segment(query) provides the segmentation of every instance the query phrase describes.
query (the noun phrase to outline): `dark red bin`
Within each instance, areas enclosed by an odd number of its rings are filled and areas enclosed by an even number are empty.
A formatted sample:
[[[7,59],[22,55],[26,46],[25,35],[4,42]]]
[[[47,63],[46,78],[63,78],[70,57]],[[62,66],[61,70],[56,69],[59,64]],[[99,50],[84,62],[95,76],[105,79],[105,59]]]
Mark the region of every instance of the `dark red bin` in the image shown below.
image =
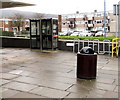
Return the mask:
[[[88,54],[78,53],[77,56],[77,78],[88,79],[95,79],[96,78],[97,70],[97,54],[96,53],[92,54]]]

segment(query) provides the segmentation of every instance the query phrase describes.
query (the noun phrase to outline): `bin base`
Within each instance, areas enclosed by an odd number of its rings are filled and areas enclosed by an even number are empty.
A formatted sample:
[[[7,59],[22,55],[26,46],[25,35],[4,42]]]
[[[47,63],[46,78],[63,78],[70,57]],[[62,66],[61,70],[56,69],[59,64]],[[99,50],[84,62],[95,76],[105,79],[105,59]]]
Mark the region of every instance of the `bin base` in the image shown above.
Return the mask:
[[[82,79],[96,79],[96,77],[87,77],[81,76],[77,76],[77,78]]]

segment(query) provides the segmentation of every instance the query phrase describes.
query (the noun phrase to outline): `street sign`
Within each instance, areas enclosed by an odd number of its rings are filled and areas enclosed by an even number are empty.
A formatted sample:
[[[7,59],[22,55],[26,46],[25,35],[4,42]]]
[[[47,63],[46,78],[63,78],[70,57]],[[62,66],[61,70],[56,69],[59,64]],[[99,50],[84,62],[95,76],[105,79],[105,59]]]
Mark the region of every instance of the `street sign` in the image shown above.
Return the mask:
[[[74,43],[66,43],[66,46],[74,46]]]
[[[113,14],[115,15],[119,15],[119,5],[118,4],[114,4],[113,7]]]

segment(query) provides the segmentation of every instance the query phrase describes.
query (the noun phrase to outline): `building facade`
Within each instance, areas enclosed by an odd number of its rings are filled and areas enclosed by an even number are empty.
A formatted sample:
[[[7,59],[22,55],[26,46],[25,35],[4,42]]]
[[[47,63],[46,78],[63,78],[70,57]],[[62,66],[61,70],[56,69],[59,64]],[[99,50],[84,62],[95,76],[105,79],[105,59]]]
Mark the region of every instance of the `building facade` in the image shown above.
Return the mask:
[[[118,22],[118,36],[120,39],[120,0],[118,4],[119,5],[119,9]],[[120,45],[120,44],[119,43],[119,45]]]
[[[83,31],[87,30],[92,31],[102,30],[103,32],[104,28],[104,12],[98,12],[95,10],[94,12],[90,13],[82,13],[70,14],[62,15],[62,23],[61,27],[62,27],[61,31]],[[107,13],[106,11],[106,32],[108,32],[112,33],[116,32],[116,19],[115,15],[113,15],[112,11],[108,11]]]
[[[7,31],[18,32],[19,30],[17,25],[13,25],[12,23],[14,22],[13,19],[2,18],[1,20],[0,18],[0,30],[3,31]],[[27,26],[28,28],[29,26],[29,20],[25,20],[23,25],[20,25],[20,31],[25,30]],[[17,22],[17,21],[16,20],[16,22]]]

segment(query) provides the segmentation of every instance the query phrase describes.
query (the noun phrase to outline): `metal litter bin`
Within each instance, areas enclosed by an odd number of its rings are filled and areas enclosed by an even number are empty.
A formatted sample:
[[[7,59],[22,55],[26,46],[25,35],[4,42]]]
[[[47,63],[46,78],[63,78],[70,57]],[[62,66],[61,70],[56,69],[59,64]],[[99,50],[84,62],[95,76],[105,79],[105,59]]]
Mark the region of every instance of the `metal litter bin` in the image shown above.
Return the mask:
[[[81,52],[77,54],[77,78],[88,79],[95,79],[96,78],[97,64],[97,54],[93,52],[95,51],[90,47],[84,47],[79,51]]]

